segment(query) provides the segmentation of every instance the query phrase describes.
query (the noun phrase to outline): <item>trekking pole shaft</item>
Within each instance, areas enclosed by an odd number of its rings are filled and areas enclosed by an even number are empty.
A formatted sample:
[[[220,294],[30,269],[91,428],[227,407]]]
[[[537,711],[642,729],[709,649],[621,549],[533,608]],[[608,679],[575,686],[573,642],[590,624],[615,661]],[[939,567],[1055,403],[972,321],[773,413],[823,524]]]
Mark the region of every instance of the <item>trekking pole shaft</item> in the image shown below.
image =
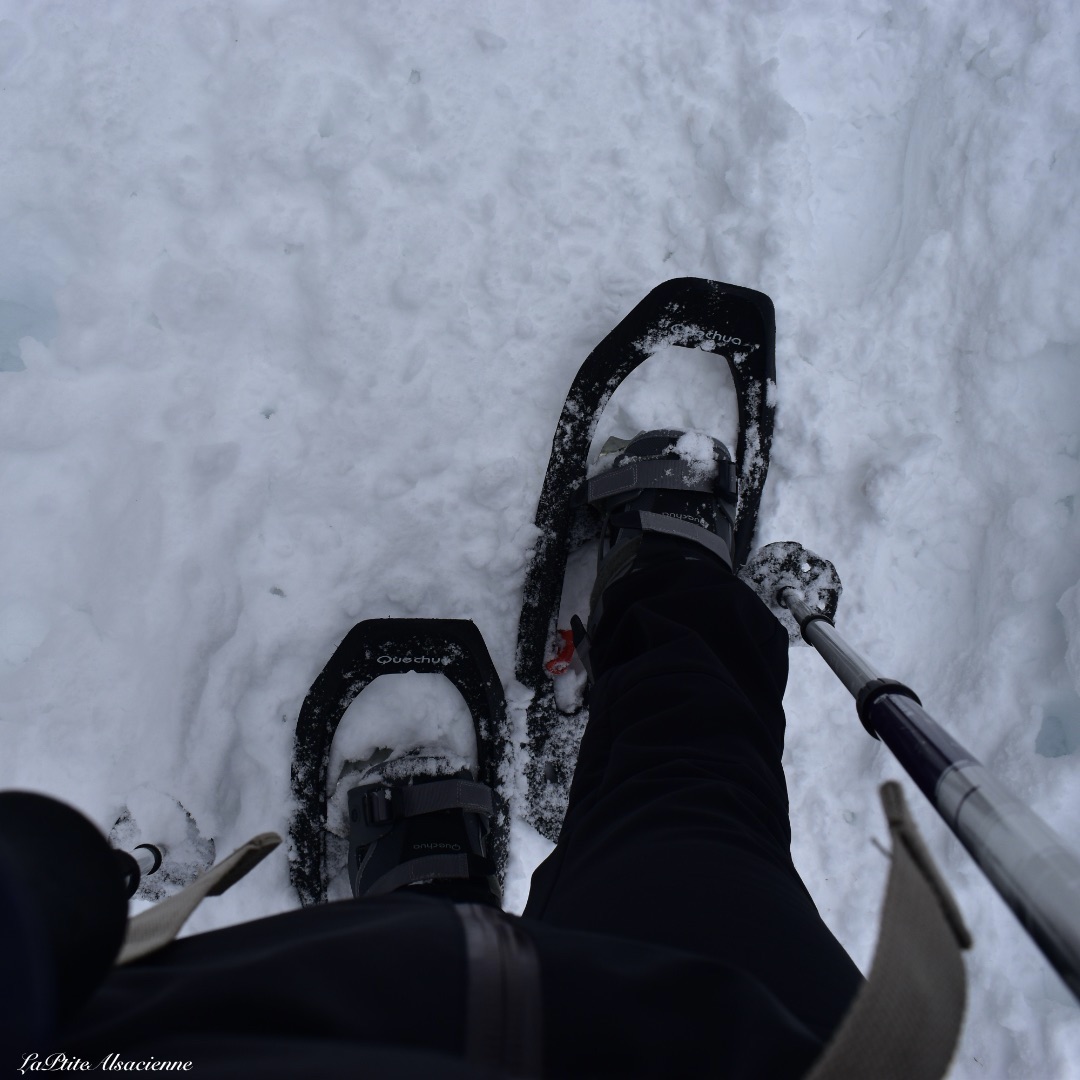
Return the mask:
[[[1019,800],[928,714],[908,688],[884,678],[839,636],[832,624],[810,609],[792,589],[784,589],[779,598],[799,622],[805,641],[814,646],[857,700],[861,719],[871,734],[883,740],[974,859],[1080,1002],[1080,859],[1045,822]]]
[[[883,678],[880,673],[842,639],[830,622],[820,619],[813,619],[804,626],[800,620],[804,639],[816,648],[851,694],[857,698],[862,687],[871,682]],[[795,600],[802,603],[796,595]]]
[[[131,851],[116,850],[115,854],[124,877],[125,894],[129,897],[135,894],[143,877],[156,871],[162,865],[163,853],[159,846],[151,844],[141,844]]]
[[[130,853],[139,866],[140,873],[144,876],[154,872],[160,867],[162,860],[161,850],[155,845],[141,844]]]

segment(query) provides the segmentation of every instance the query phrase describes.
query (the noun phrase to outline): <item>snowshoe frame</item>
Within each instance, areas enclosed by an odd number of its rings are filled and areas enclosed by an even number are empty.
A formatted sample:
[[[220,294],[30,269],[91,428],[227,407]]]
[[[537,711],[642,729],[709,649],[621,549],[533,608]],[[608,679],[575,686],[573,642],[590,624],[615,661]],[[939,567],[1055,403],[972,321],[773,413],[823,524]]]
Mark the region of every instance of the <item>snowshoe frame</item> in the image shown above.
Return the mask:
[[[587,707],[566,715],[557,708],[552,677],[545,669],[545,660],[559,651],[556,624],[567,560],[572,550],[598,537],[599,518],[578,495],[587,479],[589,451],[600,413],[622,380],[657,350],[667,346],[698,348],[723,358],[730,370],[738,400],[739,432],[735,455],[739,492],[732,553],[736,572],[751,552],[770,455],[775,409],[775,317],[772,301],[765,294],[743,287],[697,278],[675,278],[656,287],[601,341],[581,365],[568,394],[557,427],[535,519],[539,534],[527,568],[517,644],[516,678],[534,694],[527,710],[526,819],[550,840],[557,840],[565,812],[577,749],[587,718]]]
[[[304,906],[325,902],[330,875],[327,865],[327,774],[333,737],[344,713],[359,694],[380,675],[410,672],[439,673],[449,679],[465,699],[475,726],[478,756],[477,780],[493,789],[495,810],[487,840],[501,885],[508,855],[509,811],[501,792],[508,789],[509,751],[507,711],[501,682],[478,628],[469,620],[396,618],[361,621],[348,633],[310,689],[298,716],[291,777],[296,810],[290,825],[291,853],[290,878]]]

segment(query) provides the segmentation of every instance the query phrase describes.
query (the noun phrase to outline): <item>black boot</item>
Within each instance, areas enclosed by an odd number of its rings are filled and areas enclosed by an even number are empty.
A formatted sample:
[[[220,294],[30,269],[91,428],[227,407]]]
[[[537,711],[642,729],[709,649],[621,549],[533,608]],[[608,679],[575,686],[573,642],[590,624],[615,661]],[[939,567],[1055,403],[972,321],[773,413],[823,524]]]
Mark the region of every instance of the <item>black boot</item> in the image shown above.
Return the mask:
[[[672,558],[715,561],[732,571],[731,555],[738,489],[734,462],[723,443],[706,435],[663,429],[640,433],[628,441],[609,439],[601,454],[618,451],[611,468],[589,480],[587,500],[604,514],[596,579],[590,599],[589,634],[593,633],[602,613],[604,591],[613,582],[652,563]]]

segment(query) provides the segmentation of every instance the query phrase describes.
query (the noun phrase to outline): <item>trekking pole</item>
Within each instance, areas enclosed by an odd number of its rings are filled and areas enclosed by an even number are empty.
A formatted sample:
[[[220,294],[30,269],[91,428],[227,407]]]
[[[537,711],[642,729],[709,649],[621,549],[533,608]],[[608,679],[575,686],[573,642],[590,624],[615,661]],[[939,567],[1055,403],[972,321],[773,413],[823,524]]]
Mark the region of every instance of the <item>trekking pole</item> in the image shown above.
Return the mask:
[[[129,851],[113,849],[124,878],[124,887],[129,898],[135,893],[143,877],[155,872],[161,867],[163,859],[163,849],[154,844],[144,843]]]
[[[962,843],[1080,1002],[1080,859],[1045,822],[1017,798],[923,709],[916,695],[905,685],[882,676],[837,633],[829,616],[811,608],[794,588],[785,585],[776,592],[777,601],[792,613],[806,642],[815,648],[856,699],[859,717],[869,733],[885,743]]]

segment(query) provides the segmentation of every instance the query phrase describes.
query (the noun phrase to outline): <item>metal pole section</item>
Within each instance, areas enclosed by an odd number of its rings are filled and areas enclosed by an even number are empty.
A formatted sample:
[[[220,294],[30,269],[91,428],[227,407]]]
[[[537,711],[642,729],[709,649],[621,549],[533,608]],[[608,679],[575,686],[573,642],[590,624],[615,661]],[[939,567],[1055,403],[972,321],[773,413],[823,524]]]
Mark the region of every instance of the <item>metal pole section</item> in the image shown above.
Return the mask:
[[[124,878],[125,893],[129,898],[134,895],[143,877],[157,871],[163,861],[163,850],[154,844],[141,844],[132,851],[115,850],[115,855]]]
[[[162,865],[162,851],[158,846],[149,844],[141,844],[130,853],[138,864],[141,876],[145,876],[154,872]]]
[[[778,597],[799,622],[805,641],[814,646],[856,699],[860,718],[871,734],[884,741],[977,863],[1080,1002],[1080,859],[1043,820],[1022,803],[924,710],[911,689],[883,677],[840,637],[830,622],[807,606],[792,588],[784,588]]]

